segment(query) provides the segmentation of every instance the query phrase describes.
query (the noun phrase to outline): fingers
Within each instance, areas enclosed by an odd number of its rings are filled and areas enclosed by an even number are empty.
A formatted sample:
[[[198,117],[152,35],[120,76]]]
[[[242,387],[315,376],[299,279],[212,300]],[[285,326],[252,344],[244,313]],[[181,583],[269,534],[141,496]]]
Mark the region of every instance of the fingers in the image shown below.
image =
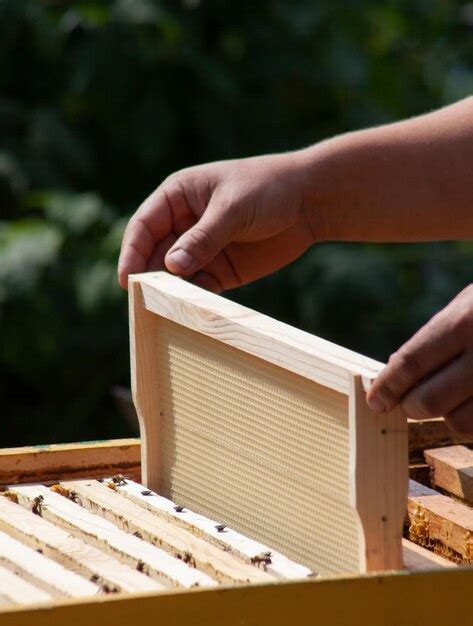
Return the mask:
[[[157,243],[150,257],[149,257],[146,269],[143,271],[158,271],[165,270],[164,258],[167,252],[175,242],[178,239],[174,233],[171,233],[165,237],[161,241]]]
[[[161,186],[147,198],[129,222],[124,234],[118,266],[118,272],[119,282],[123,289],[127,289],[128,274],[146,271],[149,259],[157,243],[169,234],[172,230],[172,215],[166,192]]]
[[[203,271],[198,271],[192,280],[192,283],[202,288],[217,294],[221,293],[223,289],[221,283],[217,280],[215,276],[207,272]]]
[[[460,434],[473,434],[473,397],[471,397],[454,410],[445,416],[447,422],[451,429]]]
[[[371,409],[379,413],[392,410],[406,393],[428,375],[455,358],[464,350],[464,339],[462,329],[456,316],[450,312],[450,305],[434,317],[390,358],[388,364],[375,380],[367,394],[367,400]]]
[[[170,272],[187,277],[201,269],[214,259],[234,237],[236,233],[236,221],[234,217],[236,212],[227,210],[223,205],[219,205],[217,200],[212,198],[205,212],[197,223],[184,233],[180,237],[165,257],[165,265]]]
[[[401,401],[401,405],[407,416],[413,419],[427,419],[451,414],[472,395],[473,379],[473,356],[469,353],[465,353],[451,362],[424,381],[420,383],[407,393]]]

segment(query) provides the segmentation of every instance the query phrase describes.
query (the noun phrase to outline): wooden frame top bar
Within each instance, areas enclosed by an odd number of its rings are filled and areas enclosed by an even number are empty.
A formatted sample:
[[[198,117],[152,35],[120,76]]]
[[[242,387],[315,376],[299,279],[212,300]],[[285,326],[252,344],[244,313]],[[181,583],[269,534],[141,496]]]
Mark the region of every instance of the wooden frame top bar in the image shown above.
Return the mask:
[[[258,357],[348,396],[351,376],[357,375],[368,381],[374,379],[383,367],[382,363],[369,358],[259,313],[216,295],[207,292],[189,283],[163,272],[134,275],[130,277],[130,289],[133,283],[140,283],[144,307],[150,311]]]

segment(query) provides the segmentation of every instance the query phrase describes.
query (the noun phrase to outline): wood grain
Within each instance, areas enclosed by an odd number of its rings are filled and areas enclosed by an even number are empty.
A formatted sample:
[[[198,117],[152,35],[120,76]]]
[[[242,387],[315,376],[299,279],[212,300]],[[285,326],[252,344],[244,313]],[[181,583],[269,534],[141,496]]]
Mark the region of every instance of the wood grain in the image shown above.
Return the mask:
[[[410,525],[410,535],[416,542],[427,544],[432,540],[441,544],[455,553],[466,562],[471,562],[473,558],[473,509],[442,494],[430,488],[410,480],[409,484],[408,507],[408,514]]]
[[[0,497],[0,530],[19,540],[26,545],[63,566],[89,579],[93,579],[105,591],[125,591],[132,592],[157,591],[165,587],[161,584],[103,551],[92,546],[43,518],[4,497]]]
[[[147,310],[257,356],[341,393],[348,394],[350,375],[360,375],[373,379],[382,368],[383,364],[275,320],[199,288],[164,272],[130,276],[130,287],[139,283],[144,306]]]
[[[456,433],[449,428],[443,417],[423,420],[408,420],[409,440],[409,452],[411,459],[422,459],[424,450],[428,448],[438,447],[457,444],[473,444],[473,435],[463,434]]]
[[[433,487],[437,486],[473,504],[473,451],[464,446],[451,446],[449,447],[425,450],[424,454],[425,460],[432,470],[431,474],[432,484]]]
[[[454,568],[458,567],[456,564],[439,555],[432,552],[413,542],[403,538],[402,543],[404,567],[405,569],[413,571],[426,571],[442,568]]]
[[[360,520],[360,571],[375,571],[385,569],[402,569],[402,552],[401,543],[408,479],[407,426],[405,417],[399,409],[384,415],[375,415],[368,407],[360,376],[352,378],[349,409],[350,421],[350,492],[351,502]]]
[[[195,567],[221,582],[230,583],[269,582],[275,578],[257,567],[251,565],[194,535],[187,530],[174,524],[170,521],[158,516],[108,487],[96,481],[80,481],[62,482],[63,486],[74,493],[81,505],[92,512],[112,521],[126,532],[137,533],[146,541],[156,545],[184,561],[188,560]]]
[[[52,601],[52,595],[44,590],[39,588],[32,584],[2,565],[0,565],[0,604],[10,604],[27,605],[48,602]]]
[[[30,508],[35,503],[35,499],[39,496],[43,496],[41,514],[45,518],[97,548],[103,550],[129,565],[139,568],[157,581],[169,586],[180,586],[185,587],[200,586],[212,586],[217,585],[210,577],[190,567],[181,561],[174,558],[162,550],[130,534],[126,533],[107,520],[86,510],[77,504],[41,485],[19,485],[10,487],[10,491],[17,496],[20,505]]]
[[[132,394],[139,422],[141,442],[141,468],[142,478],[141,482],[153,490],[160,491],[162,486],[160,473],[162,464],[160,443],[161,437],[160,401],[156,381],[159,374],[159,366],[156,358],[153,337],[153,332],[156,326],[156,317],[145,308],[142,299],[142,293],[140,283],[131,280],[129,288],[129,315],[130,337],[131,381]]]
[[[366,626],[372,624],[386,626],[425,626],[469,626],[472,621],[470,617],[471,591],[473,584],[473,572],[468,568],[444,569],[438,571],[333,578],[223,589],[189,591],[157,595],[105,596],[89,601],[62,601],[29,610],[8,609],[0,613],[0,626],[62,626],[67,623],[76,626],[130,626],[162,624],[169,626],[286,626],[292,624],[343,626]]]
[[[100,477],[116,474],[125,474],[138,481],[140,480],[140,443],[138,439],[119,439],[94,442],[89,442],[0,449],[0,485],[7,485],[11,483],[47,482],[65,479]]]
[[[311,570],[279,553],[269,546],[253,540],[218,521],[212,520],[185,507],[176,506],[174,502],[149,490],[143,490],[143,486],[127,479],[123,484],[119,484],[115,486],[117,492],[162,518],[184,528],[193,534],[230,553],[249,563],[255,562],[263,554],[271,554],[269,561],[265,566],[266,571],[283,579],[299,579],[313,575]]]
[[[101,591],[96,584],[67,569],[17,540],[0,531],[0,563],[2,567],[9,569],[13,572],[19,574],[25,580],[54,597],[82,597],[95,595]]]

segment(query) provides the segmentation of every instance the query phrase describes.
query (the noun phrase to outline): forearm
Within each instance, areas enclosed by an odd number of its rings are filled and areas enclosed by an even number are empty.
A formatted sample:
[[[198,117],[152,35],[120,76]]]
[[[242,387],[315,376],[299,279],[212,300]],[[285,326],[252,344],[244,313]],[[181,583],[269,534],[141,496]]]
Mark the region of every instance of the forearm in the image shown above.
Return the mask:
[[[308,185],[306,208],[316,240],[377,241],[416,241],[462,239],[473,237],[473,97],[441,110],[402,122],[339,136],[302,151],[301,156],[307,172]]]

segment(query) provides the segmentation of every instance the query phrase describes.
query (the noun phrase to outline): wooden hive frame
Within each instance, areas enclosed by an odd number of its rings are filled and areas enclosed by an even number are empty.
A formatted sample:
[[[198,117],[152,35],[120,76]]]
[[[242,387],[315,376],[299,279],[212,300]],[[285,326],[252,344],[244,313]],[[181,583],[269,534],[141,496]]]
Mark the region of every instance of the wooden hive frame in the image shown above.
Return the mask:
[[[407,423],[399,409],[381,417],[372,413],[365,402],[365,389],[383,366],[377,362],[269,318],[164,273],[134,275],[130,280],[130,319],[132,390],[141,430],[143,482],[153,490],[211,516],[217,516],[240,531],[268,544],[320,573],[398,569],[402,567],[402,529],[407,493]]]

